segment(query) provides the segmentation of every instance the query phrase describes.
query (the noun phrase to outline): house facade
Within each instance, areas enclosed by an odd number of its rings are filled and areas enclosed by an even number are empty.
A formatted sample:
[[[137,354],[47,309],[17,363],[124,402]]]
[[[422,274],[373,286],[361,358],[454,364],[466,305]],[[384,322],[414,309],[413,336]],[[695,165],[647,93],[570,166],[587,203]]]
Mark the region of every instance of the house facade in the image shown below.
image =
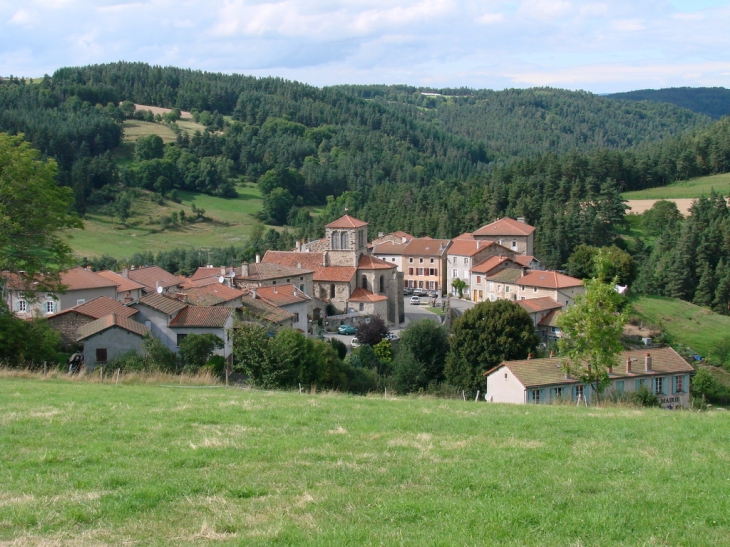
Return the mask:
[[[457,296],[458,291],[453,285],[454,279],[460,279],[467,285],[463,290],[463,294],[470,295],[474,292],[478,293],[484,287],[476,287],[472,282],[472,269],[492,257],[499,256],[514,260],[515,252],[492,241],[484,240],[457,239],[452,242],[447,254],[447,286],[453,296]],[[484,277],[479,272],[477,276]],[[476,297],[471,298],[476,301]]]
[[[68,349],[76,343],[79,329],[85,325],[111,314],[116,314],[120,317],[128,318],[136,314],[137,310],[107,296],[102,296],[55,314],[48,316],[48,325],[61,334],[61,346]]]
[[[505,362],[484,374],[487,379],[487,401],[520,404],[548,404],[553,402],[585,400],[589,405],[594,398],[593,388],[565,374],[560,357]],[[623,351],[613,368],[609,370],[610,384],[606,392],[622,393],[639,390],[643,385],[657,396],[662,407],[672,409],[689,406],[690,378],[695,369],[671,348],[655,348],[649,353],[642,351]]]
[[[129,318],[112,313],[80,327],[78,331],[77,342],[83,343],[84,366],[88,369],[93,369],[99,366],[103,366],[131,351],[138,353],[142,353],[144,337],[150,333],[149,328]]]
[[[525,219],[519,216],[516,220],[508,217],[498,220],[482,227],[472,233],[471,236],[476,240],[486,240],[495,242],[513,251],[517,254],[532,256],[534,253],[534,234],[535,228],[525,223]]]
[[[451,244],[450,240],[427,238],[414,238],[404,245],[390,244],[388,243],[376,246],[373,251],[373,255],[387,263],[399,266],[403,274],[403,286],[413,289],[417,288],[442,292],[446,290],[447,276],[446,268],[447,262],[447,252]]]

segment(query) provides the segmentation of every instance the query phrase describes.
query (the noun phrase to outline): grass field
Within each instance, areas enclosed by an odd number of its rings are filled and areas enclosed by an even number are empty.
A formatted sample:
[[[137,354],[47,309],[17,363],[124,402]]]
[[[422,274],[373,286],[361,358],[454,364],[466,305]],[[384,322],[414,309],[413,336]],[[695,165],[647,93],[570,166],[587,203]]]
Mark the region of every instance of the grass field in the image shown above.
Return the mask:
[[[71,231],[69,242],[75,253],[85,256],[95,256],[106,254],[119,258],[143,251],[155,251],[185,247],[242,245],[257,221],[252,215],[261,209],[262,203],[258,189],[253,185],[244,185],[237,188],[239,195],[237,199],[228,199],[189,192],[178,192],[183,203],[177,204],[168,200],[163,207],[151,201],[151,193],[143,192],[143,196],[134,202],[132,213],[125,227],[109,216],[92,212],[84,219],[85,229]],[[149,223],[163,216],[168,216],[174,211],[184,210],[187,215],[192,217],[192,203],[205,210],[206,215],[217,222],[186,224],[161,230],[161,225]]]
[[[660,199],[668,199],[697,198],[703,195],[708,196],[713,189],[717,192],[730,197],[730,173],[718,175],[703,177],[686,181],[676,182],[668,186],[637,191],[623,193],[622,197],[627,200]]]
[[[615,407],[603,408],[492,405],[458,401],[254,392],[222,388],[178,388],[5,378],[0,383],[0,545],[44,546],[171,545],[321,545],[326,546],[395,545],[610,546],[727,545],[730,540],[729,454],[730,418],[724,413],[673,412]]]
[[[677,299],[653,296],[632,297],[631,303],[637,316],[650,323],[661,327],[667,331],[672,340],[689,346],[703,356],[707,356],[716,342],[730,334],[730,317],[717,314],[708,309]]]

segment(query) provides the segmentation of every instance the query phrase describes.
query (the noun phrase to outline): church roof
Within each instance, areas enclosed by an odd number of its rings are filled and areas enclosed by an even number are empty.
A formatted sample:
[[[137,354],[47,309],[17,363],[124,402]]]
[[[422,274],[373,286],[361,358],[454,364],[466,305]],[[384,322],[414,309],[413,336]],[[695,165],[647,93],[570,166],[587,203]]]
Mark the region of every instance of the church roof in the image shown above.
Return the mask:
[[[335,228],[339,229],[344,228],[357,228],[369,225],[367,223],[355,218],[348,215],[345,215],[340,218],[325,226],[325,228]]]

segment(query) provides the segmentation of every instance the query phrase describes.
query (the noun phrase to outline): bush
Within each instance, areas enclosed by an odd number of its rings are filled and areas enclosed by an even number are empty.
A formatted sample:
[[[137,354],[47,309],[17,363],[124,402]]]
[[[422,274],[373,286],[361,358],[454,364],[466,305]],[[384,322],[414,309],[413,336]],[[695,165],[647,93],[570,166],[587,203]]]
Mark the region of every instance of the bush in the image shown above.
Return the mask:
[[[347,354],[347,345],[338,339],[334,338],[329,338],[329,342],[338,354],[339,359],[344,360]]]
[[[622,395],[621,400],[638,406],[651,407],[656,407],[660,406],[657,396],[644,385],[643,385],[636,391],[630,392],[626,392]]]
[[[109,370],[114,371],[119,369],[123,372],[138,372],[147,370],[147,364],[144,358],[132,349],[121,356],[109,362],[106,366]]]

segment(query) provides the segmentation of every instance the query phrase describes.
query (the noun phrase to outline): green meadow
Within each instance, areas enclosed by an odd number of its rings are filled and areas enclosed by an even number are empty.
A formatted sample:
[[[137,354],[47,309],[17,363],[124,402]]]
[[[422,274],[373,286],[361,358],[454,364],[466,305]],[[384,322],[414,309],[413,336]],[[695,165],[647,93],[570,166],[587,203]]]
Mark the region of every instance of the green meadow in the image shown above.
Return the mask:
[[[519,546],[726,546],[730,541],[730,419],[725,412],[643,410],[625,407],[516,406],[421,398],[393,398],[249,391],[237,388],[115,384],[17,378],[5,373],[0,383],[0,545],[47,546],[175,545],[180,546],[360,545]]]
[[[84,256],[95,256],[106,254],[119,258],[126,257],[138,252],[168,250],[175,248],[227,246],[231,245],[240,246],[244,244],[254,225],[258,222],[253,215],[261,209],[263,203],[256,185],[246,184],[237,186],[238,198],[230,199],[183,191],[177,191],[182,203],[174,203],[168,199],[162,207],[156,203],[151,192],[141,191],[141,197],[134,200],[130,218],[123,224],[110,216],[99,211],[91,211],[84,219],[84,230],[71,230],[68,242],[75,253]],[[205,215],[213,221],[181,224],[162,227],[161,218],[182,210],[190,218],[195,216],[192,210],[193,205],[199,209],[205,209]]]
[[[709,196],[712,190],[725,196],[730,196],[730,173],[724,174],[702,177],[686,181],[679,181],[667,186],[623,193],[622,197],[627,200],[658,199],[669,199],[698,198],[702,196]]]

